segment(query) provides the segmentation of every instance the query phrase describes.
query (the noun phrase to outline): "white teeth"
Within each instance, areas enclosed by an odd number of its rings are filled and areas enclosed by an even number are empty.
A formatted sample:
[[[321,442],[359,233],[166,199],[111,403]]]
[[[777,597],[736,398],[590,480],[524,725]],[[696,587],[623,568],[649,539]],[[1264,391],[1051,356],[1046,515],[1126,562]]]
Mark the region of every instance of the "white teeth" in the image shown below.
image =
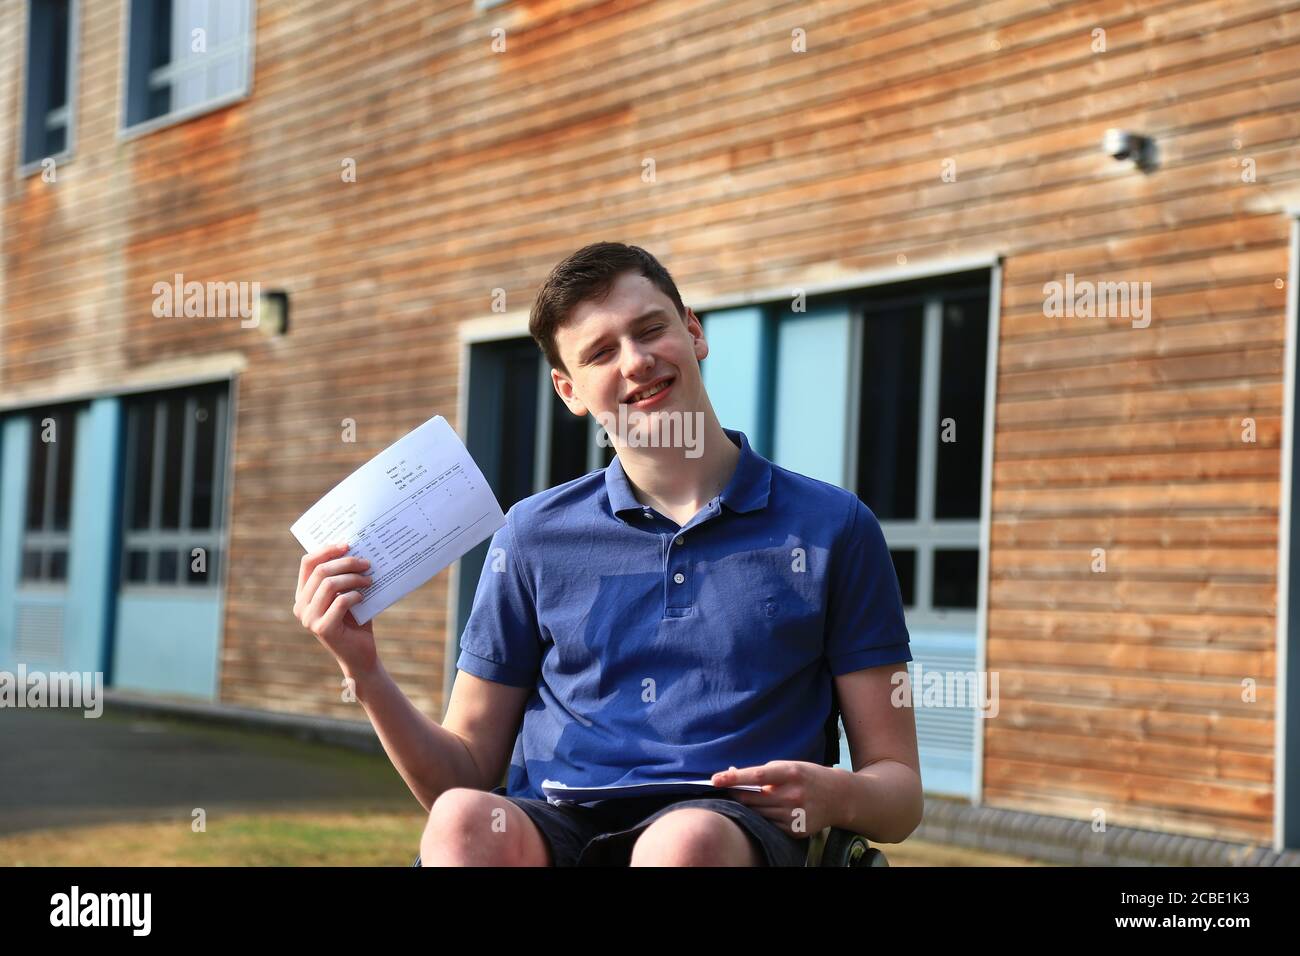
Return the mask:
[[[661,391],[668,386],[669,382],[665,381],[649,391],[639,393],[632,398],[632,403],[636,403],[645,399],[651,397]]]

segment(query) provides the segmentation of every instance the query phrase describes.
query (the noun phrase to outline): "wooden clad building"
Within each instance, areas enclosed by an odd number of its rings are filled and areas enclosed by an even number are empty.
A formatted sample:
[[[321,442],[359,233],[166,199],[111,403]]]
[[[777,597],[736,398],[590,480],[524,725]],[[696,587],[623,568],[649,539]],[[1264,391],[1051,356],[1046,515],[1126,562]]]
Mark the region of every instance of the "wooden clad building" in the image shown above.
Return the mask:
[[[1300,732],[1291,587],[1297,224],[1300,201],[1300,11],[1282,0],[784,2],[589,0],[289,3],[284,0],[0,0],[0,245],[0,665],[104,671],[115,688],[269,710],[360,719],[332,659],[290,614],[300,552],[287,527],[351,469],[435,413],[447,417],[482,465],[503,505],[607,463],[593,429],[558,406],[526,327],[533,294],[553,264],[585,243],[609,238],[645,246],[668,267],[711,340],[704,376],[720,417],[776,462],[857,491],[882,521],[907,602],[916,668],[987,680],[997,711],[947,699],[916,707],[927,790],[996,807],[1248,843],[1300,847]],[[382,659],[419,708],[441,716],[483,547],[375,621]]]

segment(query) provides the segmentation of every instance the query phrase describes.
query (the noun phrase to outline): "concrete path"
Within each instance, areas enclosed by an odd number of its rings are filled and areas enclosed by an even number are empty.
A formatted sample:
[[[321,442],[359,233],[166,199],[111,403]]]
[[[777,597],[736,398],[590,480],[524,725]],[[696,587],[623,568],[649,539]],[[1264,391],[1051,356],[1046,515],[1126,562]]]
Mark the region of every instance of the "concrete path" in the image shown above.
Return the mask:
[[[424,812],[385,756],[362,753],[276,734],[114,711],[108,706],[101,717],[87,720],[79,711],[0,708],[0,834],[110,822],[191,818],[194,808],[202,808],[210,815],[217,811],[378,810]]]

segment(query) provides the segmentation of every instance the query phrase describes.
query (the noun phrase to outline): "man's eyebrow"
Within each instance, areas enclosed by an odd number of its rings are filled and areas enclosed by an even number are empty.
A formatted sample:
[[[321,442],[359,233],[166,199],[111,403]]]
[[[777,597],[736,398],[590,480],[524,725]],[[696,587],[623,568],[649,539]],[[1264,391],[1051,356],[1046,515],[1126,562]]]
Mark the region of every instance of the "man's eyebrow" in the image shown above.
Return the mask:
[[[653,307],[632,321],[639,322],[649,318],[661,316],[667,317],[669,313],[663,307]]]
[[[650,319],[661,317],[668,317],[669,313],[663,307],[653,307],[632,320],[631,324],[636,325]],[[597,337],[585,345],[581,353],[584,359],[590,356],[590,350],[601,344],[606,337],[602,335]]]

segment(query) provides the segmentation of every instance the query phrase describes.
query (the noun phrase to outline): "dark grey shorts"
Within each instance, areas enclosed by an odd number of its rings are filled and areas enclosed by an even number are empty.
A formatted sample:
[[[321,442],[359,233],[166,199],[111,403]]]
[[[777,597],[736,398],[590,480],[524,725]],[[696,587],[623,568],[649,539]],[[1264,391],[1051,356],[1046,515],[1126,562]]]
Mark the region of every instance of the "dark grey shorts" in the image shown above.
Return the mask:
[[[591,805],[552,805],[547,800],[507,796],[499,789],[492,791],[518,805],[539,829],[550,848],[554,866],[624,866],[629,863],[633,846],[640,834],[657,818],[673,810],[689,807],[699,807],[720,813],[735,821],[749,837],[767,866],[805,866],[810,840],[806,837],[796,839],[756,810],[729,796],[698,798],[676,796],[611,800]]]

